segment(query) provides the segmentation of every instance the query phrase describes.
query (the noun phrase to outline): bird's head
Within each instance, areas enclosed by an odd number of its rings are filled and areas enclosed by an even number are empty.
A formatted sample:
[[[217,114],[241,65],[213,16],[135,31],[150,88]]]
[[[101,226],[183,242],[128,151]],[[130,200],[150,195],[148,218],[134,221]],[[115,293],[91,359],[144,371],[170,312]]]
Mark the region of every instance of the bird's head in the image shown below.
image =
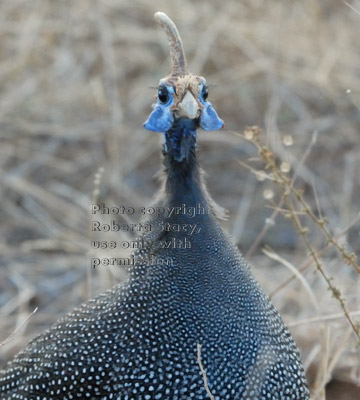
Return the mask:
[[[198,127],[209,131],[221,129],[224,125],[223,121],[219,118],[215,110],[208,100],[208,90],[205,78],[193,75],[188,73],[185,56],[181,39],[177,29],[172,20],[165,14],[161,12],[156,12],[155,18],[165,31],[168,37],[170,48],[170,59],[171,57],[170,70],[168,76],[160,80],[157,91],[156,102],[153,106],[153,110],[144,125],[146,129],[153,131],[165,133],[172,131],[181,130],[184,132],[195,132]]]

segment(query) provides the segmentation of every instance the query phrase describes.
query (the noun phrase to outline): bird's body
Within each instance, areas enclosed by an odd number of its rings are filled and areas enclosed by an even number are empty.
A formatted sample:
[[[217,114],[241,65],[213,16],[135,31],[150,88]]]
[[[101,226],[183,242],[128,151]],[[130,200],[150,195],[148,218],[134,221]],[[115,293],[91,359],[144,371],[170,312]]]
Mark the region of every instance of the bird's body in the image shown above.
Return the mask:
[[[232,399],[263,400],[267,399],[308,400],[309,396],[298,350],[281,318],[252,276],[248,266],[238,251],[216,222],[213,205],[205,188],[196,160],[196,131],[199,125],[208,128],[223,125],[209,103],[202,97],[197,103],[202,105],[201,114],[192,119],[173,116],[170,127],[165,130],[164,162],[166,175],[163,193],[155,206],[178,211],[149,220],[152,230],[143,236],[144,242],[152,244],[147,248],[139,250],[135,256],[135,264],[130,270],[128,281],[91,300],[61,320],[49,330],[37,338],[0,373],[0,399],[79,399],[170,399],[209,399],[209,390],[216,400]],[[151,130],[160,118],[162,126],[168,126],[169,122],[161,105],[170,99],[161,91],[158,103],[145,126]],[[198,227],[193,232],[180,229],[163,229],[172,226],[184,227],[189,225]],[[188,113],[188,108],[193,106],[191,98],[187,104],[177,104],[176,108]],[[198,79],[198,97],[204,92],[201,79]],[[198,210],[194,213],[186,213],[187,209]],[[200,367],[206,371],[206,380]]]

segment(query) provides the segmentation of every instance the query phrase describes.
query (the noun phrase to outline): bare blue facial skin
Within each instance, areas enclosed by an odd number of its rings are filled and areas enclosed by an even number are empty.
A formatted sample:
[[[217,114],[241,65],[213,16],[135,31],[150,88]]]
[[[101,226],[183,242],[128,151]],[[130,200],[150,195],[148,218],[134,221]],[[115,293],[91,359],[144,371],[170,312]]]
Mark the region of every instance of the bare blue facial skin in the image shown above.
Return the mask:
[[[158,96],[152,112],[144,124],[144,126],[147,130],[164,133],[170,130],[174,123],[175,117],[171,108],[174,104],[174,89],[172,85],[161,84],[161,91],[167,90],[166,102],[160,100],[165,96]],[[206,100],[205,95],[207,95],[206,83],[201,83],[198,100],[203,107],[200,114],[200,118],[197,118],[197,127],[200,127],[205,130],[210,131],[214,131],[223,128],[224,122],[218,116],[214,108],[210,102]]]

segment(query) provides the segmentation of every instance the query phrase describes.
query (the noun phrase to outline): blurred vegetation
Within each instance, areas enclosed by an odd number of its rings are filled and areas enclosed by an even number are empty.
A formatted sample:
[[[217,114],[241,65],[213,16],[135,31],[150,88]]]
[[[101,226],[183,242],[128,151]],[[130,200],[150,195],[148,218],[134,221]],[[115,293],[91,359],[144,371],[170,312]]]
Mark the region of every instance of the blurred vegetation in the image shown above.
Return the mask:
[[[253,272],[282,314],[300,347],[314,399],[322,399],[327,384],[327,399],[353,399],[359,397],[360,363],[358,340],[341,307],[308,254],[308,249],[279,204],[282,193],[263,174],[263,165],[253,144],[240,135],[249,124],[263,128],[263,138],[276,159],[281,171],[296,179],[294,184],[317,218],[326,218],[328,231],[348,253],[360,254],[360,154],[360,51],[360,1],[312,0],[279,2],[274,0],[183,1],[107,0],[100,1],[2,0],[0,4],[0,238],[0,343],[21,326],[0,349],[1,366],[34,337],[76,305],[124,278],[123,271],[111,268],[90,270],[90,205],[95,198],[110,205],[143,206],[149,205],[158,185],[155,175],[160,167],[161,135],[145,131],[142,125],[150,111],[158,80],[168,72],[168,44],[153,18],[154,11],[163,10],[175,21],[181,33],[191,72],[205,76],[209,84],[211,101],[227,125],[221,132],[199,132],[199,157],[206,172],[209,191],[217,202],[228,209],[230,218],[223,223],[253,267]],[[307,236],[327,275],[339,291],[355,327],[360,319],[359,274],[328,241],[314,221],[305,220],[304,209],[294,208],[309,230]],[[37,306],[39,311],[26,320]]]

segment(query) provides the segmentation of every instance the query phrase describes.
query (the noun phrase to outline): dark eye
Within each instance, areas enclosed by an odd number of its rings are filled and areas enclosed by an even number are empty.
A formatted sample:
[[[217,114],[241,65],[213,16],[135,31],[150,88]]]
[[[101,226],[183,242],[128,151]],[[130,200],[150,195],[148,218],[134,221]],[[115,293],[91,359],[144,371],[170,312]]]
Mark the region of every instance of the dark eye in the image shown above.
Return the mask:
[[[158,98],[161,103],[167,103],[169,96],[167,91],[165,87],[160,87],[158,90]]]
[[[206,86],[204,86],[202,90],[202,96],[204,101],[206,101],[208,97],[208,90]]]

